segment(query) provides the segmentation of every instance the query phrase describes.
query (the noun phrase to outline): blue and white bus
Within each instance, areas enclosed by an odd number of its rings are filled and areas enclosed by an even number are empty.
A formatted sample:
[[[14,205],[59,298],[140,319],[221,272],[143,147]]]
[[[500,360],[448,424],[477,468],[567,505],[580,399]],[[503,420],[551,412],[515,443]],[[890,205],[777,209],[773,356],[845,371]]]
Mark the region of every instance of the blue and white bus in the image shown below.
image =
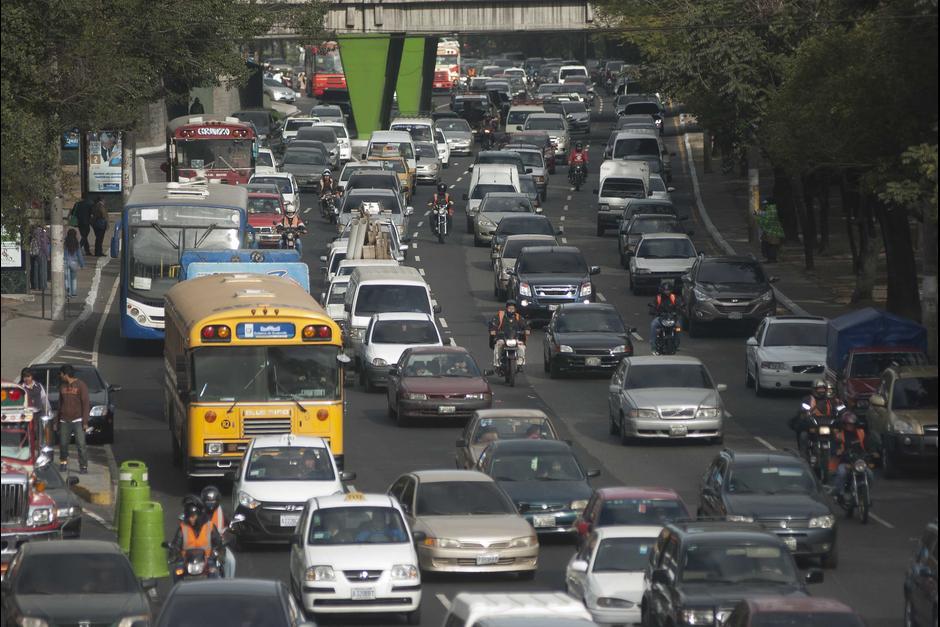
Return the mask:
[[[247,217],[248,196],[245,188],[221,184],[201,185],[185,185],[177,183],[136,184],[130,195],[111,241],[111,257],[120,257],[120,288],[121,336],[128,339],[159,340],[164,339],[164,297],[167,291],[178,282],[181,269],[180,256],[184,250],[194,249],[237,250],[245,244],[248,228]]]

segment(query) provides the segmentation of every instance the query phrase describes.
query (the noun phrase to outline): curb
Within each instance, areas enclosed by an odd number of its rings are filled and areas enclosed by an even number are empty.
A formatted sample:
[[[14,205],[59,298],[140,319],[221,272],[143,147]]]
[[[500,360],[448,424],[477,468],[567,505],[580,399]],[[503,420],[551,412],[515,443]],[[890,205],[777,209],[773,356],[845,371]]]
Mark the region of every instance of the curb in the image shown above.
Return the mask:
[[[98,490],[92,491],[80,483],[73,486],[72,491],[78,496],[91,504],[106,506],[110,512],[116,502],[118,482],[118,469],[111,445],[106,443],[103,447],[107,461],[109,480],[109,485],[107,490]]]
[[[166,143],[156,146],[152,146],[137,148],[134,153],[138,156],[145,156],[154,154],[165,153],[166,151]]]
[[[701,197],[701,191],[694,162],[694,158],[687,132],[683,137],[685,146],[686,160],[690,173],[696,205],[705,228],[716,245],[729,255],[739,255],[735,249],[723,236],[711,220]],[[776,299],[793,314],[800,316],[811,316],[809,312],[784,294],[779,288],[772,286]]]

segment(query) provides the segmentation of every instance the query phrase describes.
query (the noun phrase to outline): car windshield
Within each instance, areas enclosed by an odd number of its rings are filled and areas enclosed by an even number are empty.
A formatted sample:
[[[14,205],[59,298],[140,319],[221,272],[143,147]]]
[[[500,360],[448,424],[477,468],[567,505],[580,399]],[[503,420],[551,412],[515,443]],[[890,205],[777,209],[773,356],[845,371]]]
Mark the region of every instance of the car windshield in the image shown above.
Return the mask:
[[[345,294],[348,288],[348,282],[341,283],[332,283],[327,299],[327,304],[334,305],[340,305],[344,303],[345,298]]]
[[[24,429],[13,429],[5,426],[0,432],[0,454],[3,458],[7,458],[20,461],[28,461],[31,457],[32,451],[30,445],[28,432]]]
[[[649,565],[649,557],[656,540],[655,538],[609,538],[601,541],[596,551],[592,572],[635,572],[644,571]]]
[[[313,126],[316,120],[311,120],[293,119],[289,118],[286,122],[284,128],[284,132],[296,131],[300,129],[300,128]]]
[[[561,104],[564,114],[578,113],[582,113],[586,112],[586,108],[584,104],[580,102],[566,102]]]
[[[615,179],[607,179],[603,182],[601,191],[599,195],[602,198],[645,198],[647,197],[643,182],[639,179],[625,179],[617,178]]]
[[[415,154],[412,142],[382,141],[372,141],[368,146],[368,156],[375,157],[399,156],[409,160],[415,160]]]
[[[516,192],[516,189],[512,185],[506,184],[477,184],[474,188],[470,196],[471,199],[478,200],[482,200],[487,194],[495,192]]]
[[[634,102],[626,105],[624,110],[625,115],[642,114],[657,115],[661,113],[659,105],[653,102]]]
[[[679,500],[667,499],[624,498],[604,501],[595,526],[634,525],[660,525],[680,519],[688,518],[688,512]]]
[[[676,217],[676,211],[674,205],[670,202],[661,202],[640,201],[634,200],[629,202],[625,210],[628,214],[641,214],[662,215]]]
[[[696,253],[690,240],[683,238],[670,238],[668,239],[646,239],[642,241],[636,253],[636,257],[656,259],[686,259],[695,257]]]
[[[858,616],[853,613],[842,612],[784,611],[762,611],[750,615],[749,627],[864,627],[864,624]]]
[[[625,334],[626,331],[619,315],[614,311],[607,309],[586,309],[582,310],[572,309],[566,309],[558,313],[554,323],[556,333],[606,333]]]
[[[279,200],[271,198],[249,198],[248,211],[249,214],[269,214],[276,215],[281,213]]]
[[[754,263],[745,261],[743,262],[714,262],[701,264],[698,274],[696,278],[700,283],[729,283],[752,284],[765,284],[766,280],[760,266]]]
[[[338,107],[326,106],[314,106],[310,112],[311,116],[318,117],[325,117],[342,118],[343,116],[342,110]]]
[[[658,156],[660,153],[658,141],[652,137],[647,138],[625,138],[619,139],[615,142],[613,154],[613,159],[637,155],[654,155]]]
[[[202,402],[258,402],[312,400],[336,400],[340,399],[339,376],[340,367],[336,360],[339,348],[331,345],[307,346],[240,346],[203,347],[195,349],[193,359],[195,400]],[[245,337],[245,323],[240,323],[234,332],[238,337]]]
[[[201,590],[199,594],[179,595],[173,598],[173,602],[166,605],[159,624],[175,627],[205,627],[209,625],[229,625],[241,627],[287,627],[293,624],[286,615],[281,601],[273,591],[269,594],[213,594]]]
[[[789,493],[804,493],[815,492],[815,482],[811,473],[800,465],[752,465],[740,464],[734,466],[726,483],[727,492],[735,494],[766,494]]]
[[[515,218],[507,218],[500,221],[496,235],[504,237],[509,235],[518,234],[555,235],[555,231],[548,219],[543,217],[531,216],[533,217]]]
[[[908,378],[897,379],[894,384],[892,399],[892,410],[932,410],[936,412],[938,408],[938,377],[912,377]]]
[[[58,391],[60,383],[59,373],[60,367],[47,368],[31,366],[33,374],[34,380],[40,382],[50,396],[58,396]],[[90,393],[94,393],[102,391],[104,387],[103,383],[96,370],[91,367],[83,367],[79,366],[75,368],[77,378],[85,383]]]
[[[372,343],[377,344],[435,344],[439,342],[439,338],[435,329],[434,324],[426,320],[381,320],[375,322],[371,338]]]
[[[365,203],[377,204],[380,212],[389,212],[396,215],[401,213],[401,208],[398,202],[398,196],[395,194],[388,195],[372,194],[366,193],[364,194],[347,194],[344,200],[343,207],[343,213],[351,213],[354,209],[358,211]]]
[[[542,168],[544,163],[543,156],[540,152],[531,150],[515,151],[519,154],[524,166],[531,167]]]
[[[414,141],[432,141],[432,135],[431,126],[427,124],[393,124],[389,129],[393,131],[401,131],[408,132]]]
[[[17,595],[39,595],[48,596],[69,595],[136,594],[140,592],[140,587],[125,555],[108,553],[86,553],[58,552],[54,554],[33,554],[23,559],[19,571],[16,576],[15,591]],[[75,575],[82,572],[82,576]],[[95,601],[85,599],[91,603]]]
[[[710,378],[703,365],[697,364],[644,364],[640,365],[631,365],[628,369],[624,385],[624,389],[663,388],[689,388],[710,389],[714,387]]]
[[[285,177],[253,177],[250,183],[274,184],[282,194],[293,194],[294,192],[289,178]]]
[[[329,481],[335,478],[333,467],[328,450],[322,447],[266,447],[253,449],[247,463],[245,481]]]
[[[506,121],[507,125],[523,125],[527,117],[535,111],[519,110],[511,110],[508,115]]]
[[[396,312],[431,313],[427,289],[424,285],[398,285],[366,284],[359,287],[355,312],[355,316],[369,316],[382,312]]]
[[[540,118],[530,116],[525,123],[525,129],[530,130],[549,130],[562,131],[565,129],[564,122],[559,118]]]
[[[283,165],[327,165],[327,162],[323,155],[320,151],[312,150],[287,150],[283,158]]]
[[[557,439],[549,421],[540,417],[519,418],[513,417],[502,417],[498,418],[482,418],[476,426],[472,440],[473,444],[486,444],[498,440],[527,439],[540,439],[553,440]]]
[[[778,323],[768,325],[763,344],[765,347],[780,346],[827,346],[827,325],[823,323],[814,324],[794,323]]]
[[[484,213],[524,213],[533,211],[531,203],[527,196],[518,196],[514,197],[498,196],[490,195],[486,197],[481,205],[480,211]]]
[[[467,120],[454,118],[452,119],[441,119],[437,120],[436,125],[438,128],[445,132],[449,131],[470,133],[471,129]]]
[[[588,268],[582,256],[578,253],[552,251],[554,252],[529,252],[524,254],[517,263],[517,272],[539,274],[543,273],[572,274],[588,275]]]
[[[515,507],[496,485],[489,481],[442,481],[444,482],[422,483],[417,491],[416,516],[502,515],[516,513]]]
[[[718,583],[731,584],[754,583],[768,583],[793,584],[798,580],[791,557],[786,553],[784,548],[774,545],[717,543],[691,544],[682,558],[681,571],[681,581],[685,583],[700,583],[711,585]]]
[[[851,376],[857,378],[878,378],[889,367],[894,363],[901,366],[926,364],[926,356],[922,353],[904,351],[906,352],[890,352],[856,353],[852,356],[851,369]]]
[[[675,232],[678,227],[678,223],[673,219],[663,219],[658,218],[654,219],[633,220],[628,231],[631,234],[641,234],[667,232]]]
[[[418,155],[422,157],[426,157],[435,159],[438,158],[437,150],[435,144],[425,143],[416,144],[416,150]]]
[[[312,513],[307,541],[309,545],[338,545],[409,543],[407,529],[399,512],[392,507],[365,507],[337,507],[317,510]]]
[[[579,465],[573,456],[567,452],[525,453],[520,452],[502,453],[497,450],[494,455],[490,474],[498,481],[578,481],[583,480],[584,476]]]

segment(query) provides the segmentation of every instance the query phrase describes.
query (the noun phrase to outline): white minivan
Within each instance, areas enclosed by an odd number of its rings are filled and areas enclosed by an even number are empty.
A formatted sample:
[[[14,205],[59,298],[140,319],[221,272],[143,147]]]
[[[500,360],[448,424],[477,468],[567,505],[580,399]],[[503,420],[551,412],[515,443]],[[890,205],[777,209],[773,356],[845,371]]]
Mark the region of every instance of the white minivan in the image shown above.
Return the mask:
[[[598,195],[598,205],[596,235],[602,236],[607,228],[617,228],[624,210],[630,199],[650,197],[650,176],[648,164],[644,161],[608,160],[602,163],[599,172],[599,187],[593,191]]]
[[[463,195],[463,200],[467,201],[466,207],[467,233],[474,233],[474,218],[478,212],[483,199],[486,194],[496,192],[520,192],[519,171],[516,166],[508,164],[481,164],[473,169],[468,193]]]
[[[406,131],[374,131],[369,141],[365,155],[361,158],[365,160],[371,156],[380,157],[391,156],[402,156],[406,161],[410,172],[415,173],[417,165],[417,154],[411,134]]]

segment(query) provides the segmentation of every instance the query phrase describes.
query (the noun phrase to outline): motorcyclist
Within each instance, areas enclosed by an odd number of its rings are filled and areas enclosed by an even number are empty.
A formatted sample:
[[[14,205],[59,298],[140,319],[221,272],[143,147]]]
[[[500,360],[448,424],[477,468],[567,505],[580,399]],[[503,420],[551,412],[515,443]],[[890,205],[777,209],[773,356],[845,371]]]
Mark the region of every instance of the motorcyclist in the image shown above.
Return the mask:
[[[298,253],[302,254],[302,241],[299,236],[306,234],[306,227],[303,221],[297,213],[297,210],[293,203],[286,203],[285,213],[279,220],[275,222],[275,226],[285,230],[291,228],[295,229],[297,237],[295,237],[294,246]],[[282,237],[281,244],[282,248],[286,247],[286,237]]]
[[[442,202],[446,203],[448,214],[448,220],[447,227],[450,232],[452,224],[452,219],[454,212],[453,202],[449,194],[446,184],[442,182],[438,183],[436,191],[433,196],[431,204],[432,208],[435,208]],[[434,220],[429,220],[433,230],[435,224],[436,224]]]
[[[582,142],[577,142],[571,151],[568,156],[568,164],[569,168],[572,168],[579,164],[582,166],[585,180],[586,180],[588,171],[588,151],[583,146]]]
[[[330,169],[326,168],[322,174],[319,183],[319,187],[321,208],[321,212],[325,215],[326,209],[326,201],[328,197],[335,195],[336,191],[336,184]]]
[[[833,386],[828,382],[822,379],[818,379],[814,381],[811,395],[805,398],[801,404],[800,410],[795,417],[791,419],[790,426],[796,433],[799,450],[805,455],[809,444],[809,433],[808,429],[812,426],[814,421],[820,424],[828,424],[838,417],[845,411],[846,407],[835,395]]]
[[[187,551],[194,549],[203,549],[207,555],[207,560],[212,558],[208,555],[213,551],[219,552],[223,549],[221,537],[211,522],[207,519],[203,508],[196,499],[187,499],[184,506],[184,512],[173,540],[169,546],[169,554],[172,559],[183,560]],[[207,577],[216,579],[219,575],[217,570],[207,569]]]
[[[661,325],[660,316],[667,313],[672,313],[678,316],[681,309],[681,299],[680,295],[676,293],[670,281],[663,281],[653,303],[650,304],[650,310],[653,317],[650,326],[650,342],[652,349],[652,354],[657,356],[656,344],[656,340]],[[676,345],[678,348],[678,337],[676,337]]]
[[[525,365],[525,345],[529,332],[528,325],[517,310],[517,304],[515,300],[511,299],[505,303],[505,308],[500,310],[491,321],[489,326],[490,344],[494,351],[493,356],[494,367],[498,368],[500,364],[502,351],[506,337],[513,337],[518,340],[517,351],[518,365]]]
[[[848,454],[851,448],[857,447],[867,455],[865,430],[859,425],[857,417],[850,411],[845,411],[841,417],[841,428],[836,430],[833,437],[835,450],[830,460],[830,469],[833,473],[832,485],[833,489],[833,495],[837,498],[842,499],[851,468],[848,462]],[[866,472],[870,486],[874,475],[866,464]]]
[[[223,538],[227,529],[227,524],[221,503],[221,494],[218,488],[212,485],[207,485],[201,492],[200,497],[205,506],[208,519],[221,538]],[[224,560],[223,577],[234,577],[235,569],[235,560],[234,553],[230,550],[226,550]]]

